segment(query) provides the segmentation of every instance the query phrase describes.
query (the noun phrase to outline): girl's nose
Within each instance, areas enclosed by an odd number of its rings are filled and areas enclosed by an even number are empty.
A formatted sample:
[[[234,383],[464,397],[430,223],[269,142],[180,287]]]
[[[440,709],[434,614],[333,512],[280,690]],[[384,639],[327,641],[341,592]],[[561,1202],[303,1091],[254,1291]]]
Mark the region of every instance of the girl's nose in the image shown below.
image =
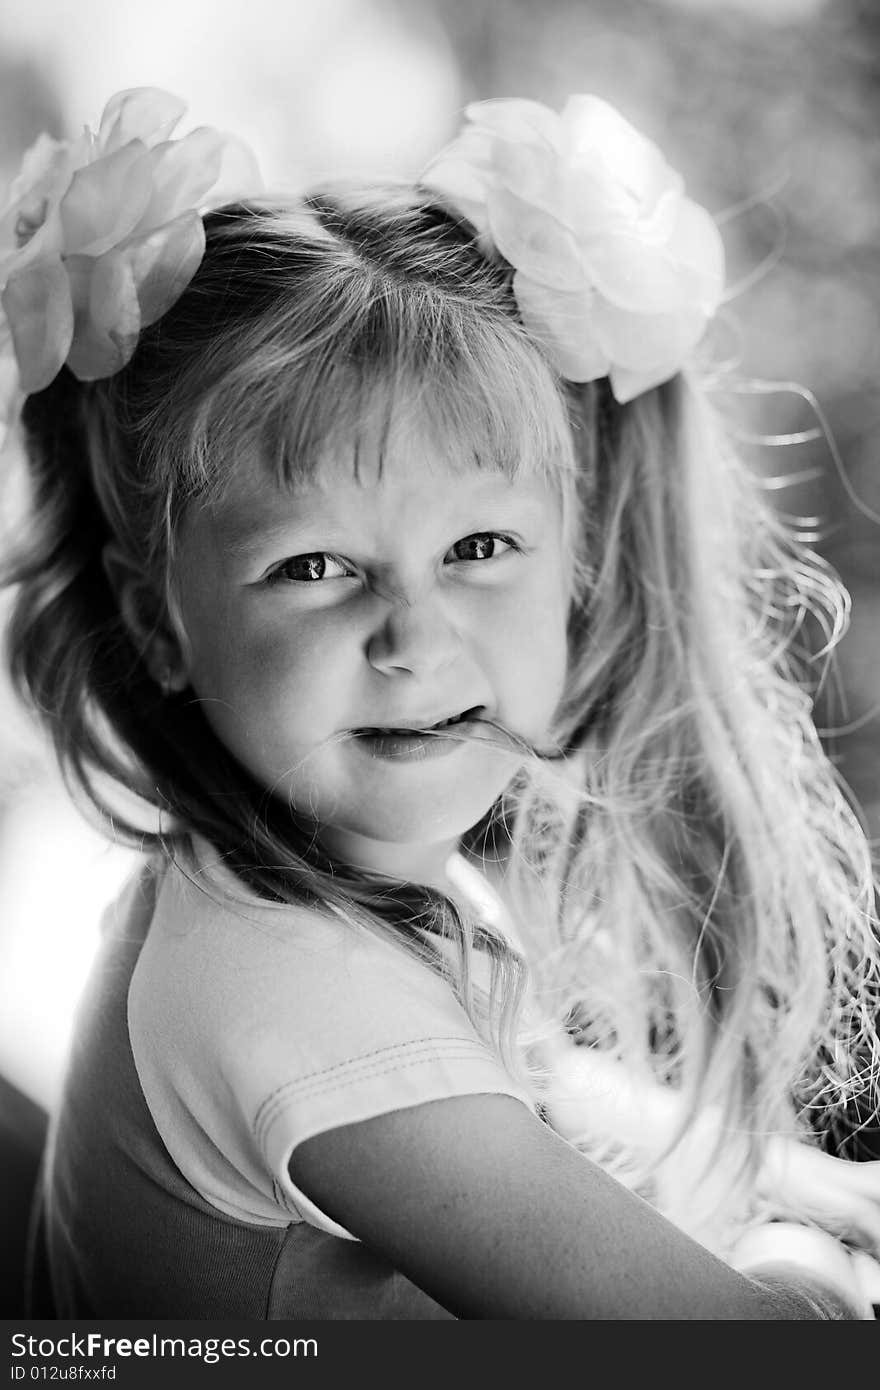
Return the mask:
[[[461,649],[460,635],[434,603],[407,604],[398,602],[391,607],[368,641],[366,652],[368,660],[373,668],[383,673],[403,671],[416,675],[430,675],[448,665]]]

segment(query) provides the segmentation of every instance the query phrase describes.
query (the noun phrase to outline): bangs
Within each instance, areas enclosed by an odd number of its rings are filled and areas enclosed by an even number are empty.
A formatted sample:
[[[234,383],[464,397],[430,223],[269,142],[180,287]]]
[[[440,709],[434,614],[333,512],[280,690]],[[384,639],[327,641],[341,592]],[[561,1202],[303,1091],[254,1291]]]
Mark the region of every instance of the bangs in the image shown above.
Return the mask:
[[[450,463],[499,470],[510,476],[538,471],[554,478],[574,472],[573,442],[565,402],[551,371],[518,323],[504,314],[487,316],[462,299],[454,300],[425,285],[385,285],[354,313],[351,294],[340,294],[336,305],[325,303],[321,324],[306,337],[288,313],[279,312],[272,334],[263,330],[250,345],[237,341],[203,399],[183,449],[192,470],[187,491],[209,497],[220,495],[237,459],[253,454],[254,446],[276,478],[288,485],[310,478],[329,449],[352,452],[355,472],[362,457],[378,459],[380,469],[391,432],[412,430],[448,451]]]

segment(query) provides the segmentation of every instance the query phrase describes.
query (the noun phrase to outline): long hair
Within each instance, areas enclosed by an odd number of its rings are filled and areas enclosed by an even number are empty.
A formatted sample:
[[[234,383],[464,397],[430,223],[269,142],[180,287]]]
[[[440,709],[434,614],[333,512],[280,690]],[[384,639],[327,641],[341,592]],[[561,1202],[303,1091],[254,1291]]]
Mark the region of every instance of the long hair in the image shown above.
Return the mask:
[[[121,834],[184,858],[192,834],[204,837],[259,894],[319,906],[395,941],[447,976],[476,1026],[553,1109],[553,1076],[520,1044],[525,976],[530,972],[540,1010],[593,1051],[680,1098],[680,1120],[659,1144],[587,1125],[578,1142],[686,1226],[690,1219],[670,1177],[701,1106],[719,1106],[728,1131],[749,1136],[735,1180],[716,1209],[747,1211],[748,1180],[771,1133],[815,1130],[859,1088],[858,1051],[874,1041],[867,1005],[877,982],[871,871],[864,835],[819,746],[796,646],[803,611],[815,607],[839,627],[846,599],[834,576],[788,534],[730,448],[697,385],[684,375],[620,407],[604,382],[578,388],[557,380],[517,318],[509,268],[480,254],[469,227],[417,190],[319,192],[296,206],[233,206],[209,216],[203,265],[172,311],[144,333],[130,365],[115,377],[84,386],[64,371],[22,413],[33,487],[33,529],[9,576],[18,586],[8,637],[12,676],[49,727],[66,778]],[[269,469],[291,484],[314,469],[333,432],[386,431],[402,410],[416,412],[479,467],[544,470],[562,494],[571,595],[568,685],[548,749],[522,748],[521,772],[465,840],[472,855],[502,847],[526,939],[525,960],[497,932],[435,889],[369,880],[325,859],[310,828],[258,785],[217,740],[191,692],[163,698],[118,611],[102,565],[103,547],[113,539],[173,610],[175,535],[186,509],[221,493],[239,450],[258,445]],[[158,814],[150,823],[120,800],[120,787]],[[475,981],[475,954],[489,957],[489,991]]]
[[[807,629],[812,624],[835,641],[845,628],[849,601],[835,574],[792,535],[726,440],[719,416],[695,384],[682,377],[625,411],[580,396],[594,467],[583,469],[585,553],[592,565],[572,619],[571,668],[558,734],[580,769],[577,795],[568,800],[524,784],[519,794],[513,862],[521,899],[535,904],[522,921],[536,924],[528,955],[541,993],[580,1043],[622,1063],[644,1122],[618,1107],[621,1134],[608,1127],[607,1087],[618,1086],[608,1065],[596,1067],[592,1103],[581,1097],[579,1144],[697,1235],[721,1246],[735,1238],[737,1222],[758,1214],[747,1199],[771,1137],[821,1137],[860,1094],[876,1105],[878,972],[875,887],[868,845],[858,817],[821,747],[811,714],[816,672]],[[557,1102],[571,1106],[569,1066]],[[677,1106],[657,1109],[660,1094],[676,1096]]]

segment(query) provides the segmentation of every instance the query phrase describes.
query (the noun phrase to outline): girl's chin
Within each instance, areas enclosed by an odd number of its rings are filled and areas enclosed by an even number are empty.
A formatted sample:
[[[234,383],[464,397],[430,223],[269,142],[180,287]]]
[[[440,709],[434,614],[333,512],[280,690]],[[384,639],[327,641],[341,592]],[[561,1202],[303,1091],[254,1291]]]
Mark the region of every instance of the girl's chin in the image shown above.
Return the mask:
[[[383,817],[353,818],[325,825],[319,829],[318,838],[327,852],[337,860],[398,878],[419,878],[421,867],[430,866],[435,878],[465,834],[483,819],[497,798],[497,793],[491,800],[463,808],[460,815],[446,814],[439,821],[436,815],[420,817],[414,814]]]
[[[411,876],[406,865],[426,862],[441,863],[467,832],[482,821],[508,785],[516,769],[494,756],[487,765],[462,767],[457,755],[423,764],[425,774],[419,775],[418,766],[411,763],[399,772],[383,760],[364,759],[370,768],[378,768],[379,776],[350,776],[337,783],[334,797],[325,787],[299,787],[300,795],[292,799],[306,821],[315,825],[318,840],[333,858],[403,878]],[[456,770],[455,775],[444,775],[439,769]]]
[[[446,864],[459,845],[460,834],[441,841],[420,843],[411,841],[380,840],[355,833],[332,830],[321,835],[322,846],[336,860],[368,873],[443,888],[447,885]]]

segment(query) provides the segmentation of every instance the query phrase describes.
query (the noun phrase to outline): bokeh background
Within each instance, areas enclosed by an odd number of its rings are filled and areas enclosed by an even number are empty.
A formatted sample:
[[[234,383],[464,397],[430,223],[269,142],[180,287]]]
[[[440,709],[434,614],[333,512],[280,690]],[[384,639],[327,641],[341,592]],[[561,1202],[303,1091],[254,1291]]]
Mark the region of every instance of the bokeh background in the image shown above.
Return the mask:
[[[414,174],[454,132],[466,101],[515,94],[559,106],[569,92],[596,91],[657,140],[692,191],[723,223],[732,289],[714,349],[730,366],[744,449],[767,477],[788,480],[773,494],[784,512],[813,519],[819,549],[840,570],[853,595],[852,621],[817,709],[827,742],[876,840],[880,837],[880,479],[876,440],[880,408],[880,7],[876,0],[169,0],[27,0],[0,0],[0,191],[13,179],[23,151],[43,129],[61,138],[98,121],[106,97],[124,87],[155,84],[176,92],[190,103],[186,126],[207,123],[237,131],[253,144],[270,184],[294,189],[326,174]],[[99,914],[132,864],[132,854],[105,842],[69,804],[40,737],[15,706],[0,677],[0,1076],[44,1110],[56,1096],[74,1007],[95,944]]]

